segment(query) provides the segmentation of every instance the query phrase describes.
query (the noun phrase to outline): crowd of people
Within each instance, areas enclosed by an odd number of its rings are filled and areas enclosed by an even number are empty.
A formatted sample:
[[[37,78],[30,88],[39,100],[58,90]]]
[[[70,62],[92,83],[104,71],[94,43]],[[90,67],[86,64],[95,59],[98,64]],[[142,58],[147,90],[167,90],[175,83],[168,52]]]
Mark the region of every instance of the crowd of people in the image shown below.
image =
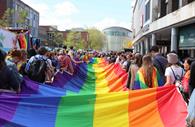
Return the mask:
[[[188,103],[190,97],[194,89],[195,85],[195,79],[193,78],[195,75],[195,63],[192,58],[188,57],[183,60],[184,61],[180,60],[175,52],[168,53],[166,58],[161,54],[160,54],[158,46],[154,46],[151,48],[149,53],[143,56],[139,53],[125,52],[99,52],[93,51],[75,50],[73,46],[69,47],[69,49],[65,46],[62,48],[58,48],[53,50],[49,50],[45,47],[41,47],[37,50],[32,48],[27,51],[23,50],[19,50],[15,49],[11,50],[7,53],[0,49],[0,89],[4,89],[14,91],[18,93],[21,91],[21,85],[23,81],[23,77],[26,76],[30,79],[37,82],[49,84],[53,82],[54,77],[56,73],[67,73],[71,75],[75,73],[74,69],[75,65],[80,64],[84,62],[88,63],[91,57],[97,57],[102,58],[113,64],[119,64],[124,71],[128,72],[128,79],[126,85],[130,90],[135,90],[139,89],[152,88],[162,86],[166,86],[175,84],[179,87],[186,102]]]
[[[89,61],[90,58],[95,57],[99,57],[107,60],[109,63],[118,64],[128,73],[128,78],[126,86],[132,90],[157,87],[160,86],[164,86],[176,84],[182,84],[184,93],[188,99],[194,89],[194,85],[195,80],[192,78],[194,74],[193,64],[193,59],[188,57],[183,60],[183,62],[179,59],[177,54],[174,52],[168,53],[166,58],[160,54],[158,46],[154,46],[151,48],[149,53],[143,56],[139,53],[125,52],[99,52],[93,51],[75,50],[72,45],[69,49],[65,46],[62,48],[55,49],[53,50],[49,50],[45,47],[41,47],[37,50],[32,48],[27,51],[23,50],[17,50],[15,49],[11,50],[7,53],[0,49],[0,73],[4,74],[8,74],[13,72],[11,75],[16,85],[12,89],[19,91],[19,85],[22,81],[22,76],[27,76],[31,79],[38,82],[44,83],[52,83],[54,76],[56,72],[65,72],[73,76],[74,70],[74,65]],[[6,77],[1,76],[0,82],[3,82],[0,84],[8,84],[10,83],[4,83],[5,81],[10,82],[10,80],[6,80],[7,76],[3,75]],[[0,88],[5,90],[6,85],[3,86],[1,85]],[[7,86],[12,86],[11,84]]]
[[[132,90],[140,89],[157,87],[162,86],[166,86],[175,84],[179,86],[180,85],[182,85],[182,89],[187,98],[190,96],[195,86],[195,80],[193,79],[194,73],[195,73],[193,68],[195,63],[193,58],[187,57],[186,58],[182,60],[178,57],[177,53],[173,51],[173,52],[168,53],[166,57],[162,55],[159,51],[159,50],[158,46],[153,46],[148,54],[144,55],[144,56],[137,52],[138,53],[124,52],[112,52],[105,58],[111,63],[120,64],[121,68],[123,68],[128,74],[128,76],[127,87]]]
[[[53,82],[53,79],[56,72],[60,72],[63,73],[65,72],[71,75],[73,75],[74,71],[74,67],[73,69],[74,64],[78,64],[83,63],[83,61],[87,62],[86,56],[87,58],[90,55],[85,52],[82,52],[78,58],[75,58],[74,55],[73,47],[70,47],[70,50],[67,50],[66,47],[50,51],[45,47],[41,47],[38,49],[29,49],[28,51],[15,49],[11,50],[7,53],[5,51],[1,50],[0,51],[0,85],[0,89],[10,90],[11,91],[15,91],[19,93],[21,89],[21,85],[23,81],[23,77],[25,76],[29,78],[34,81],[41,83],[46,83],[48,84]],[[81,59],[81,55],[84,58],[86,59]],[[77,52],[78,56],[79,52]]]
[[[161,54],[160,54],[158,46],[154,46],[149,50],[151,51],[147,54],[143,56],[139,53],[133,53],[135,54],[122,52],[120,53],[113,53],[108,59],[111,63],[120,64],[120,65],[128,74],[127,87],[132,90],[143,89],[148,88],[152,88],[161,86],[176,85],[180,91],[183,97],[187,104],[189,103],[189,113],[187,119],[188,127],[195,127],[195,93],[194,89],[195,85],[195,62],[193,58],[187,57],[182,60],[178,57],[177,53],[173,51],[167,54],[166,57]]]

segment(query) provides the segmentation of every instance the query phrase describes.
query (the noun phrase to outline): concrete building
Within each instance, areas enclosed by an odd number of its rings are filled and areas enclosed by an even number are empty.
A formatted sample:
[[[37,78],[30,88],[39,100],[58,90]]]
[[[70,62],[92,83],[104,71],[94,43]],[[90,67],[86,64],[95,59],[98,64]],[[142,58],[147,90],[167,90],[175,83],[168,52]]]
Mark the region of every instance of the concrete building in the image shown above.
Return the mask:
[[[105,51],[119,51],[124,49],[128,42],[132,41],[131,33],[133,32],[125,28],[121,27],[110,27],[103,30],[103,31],[106,37],[106,40],[104,44],[103,49]]]
[[[137,0],[134,7],[133,12],[133,26],[132,24],[134,43],[134,47],[135,51],[139,51],[143,54],[147,53],[152,45],[158,45],[163,53],[167,53],[171,51],[177,51],[180,56],[186,54],[190,54],[193,58],[195,55],[194,51],[195,47],[195,1],[193,0]]]
[[[34,37],[38,37],[39,18],[39,13],[31,7],[20,0],[0,0],[0,17],[2,17],[5,11],[9,8],[13,10],[13,13],[11,17],[10,16],[11,21],[10,23],[10,27],[14,29],[19,29],[17,28],[22,29],[20,28],[25,29],[30,29],[31,31],[31,35]],[[25,20],[25,23],[23,24],[18,23],[19,16],[19,12],[22,12],[20,11],[25,11],[27,12],[27,16]]]

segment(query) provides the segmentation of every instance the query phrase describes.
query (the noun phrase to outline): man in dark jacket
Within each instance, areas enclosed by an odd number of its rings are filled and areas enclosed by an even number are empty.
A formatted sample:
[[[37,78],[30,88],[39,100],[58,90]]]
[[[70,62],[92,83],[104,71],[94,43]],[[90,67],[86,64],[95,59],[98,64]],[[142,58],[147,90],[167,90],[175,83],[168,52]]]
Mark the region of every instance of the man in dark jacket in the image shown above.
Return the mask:
[[[163,82],[163,84],[166,82],[165,71],[166,68],[168,63],[167,59],[164,57],[159,53],[159,49],[158,46],[152,46],[151,50],[150,48],[150,53],[152,54],[153,58],[153,63],[155,67],[156,67],[159,72]]]

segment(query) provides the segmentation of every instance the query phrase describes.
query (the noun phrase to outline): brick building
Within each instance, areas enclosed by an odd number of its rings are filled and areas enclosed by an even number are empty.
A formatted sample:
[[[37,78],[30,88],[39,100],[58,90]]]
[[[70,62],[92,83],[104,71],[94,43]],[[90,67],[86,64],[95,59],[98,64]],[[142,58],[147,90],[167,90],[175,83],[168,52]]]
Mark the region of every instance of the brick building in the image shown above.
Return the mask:
[[[44,45],[48,45],[52,46],[54,34],[56,31],[59,35],[60,33],[62,37],[63,35],[64,40],[67,40],[67,37],[70,32],[74,32],[79,33],[81,38],[84,42],[86,47],[87,47],[88,37],[89,36],[88,32],[83,29],[82,30],[80,29],[74,29],[63,31],[59,31],[57,28],[57,26],[39,26],[39,37],[41,41],[42,44]]]

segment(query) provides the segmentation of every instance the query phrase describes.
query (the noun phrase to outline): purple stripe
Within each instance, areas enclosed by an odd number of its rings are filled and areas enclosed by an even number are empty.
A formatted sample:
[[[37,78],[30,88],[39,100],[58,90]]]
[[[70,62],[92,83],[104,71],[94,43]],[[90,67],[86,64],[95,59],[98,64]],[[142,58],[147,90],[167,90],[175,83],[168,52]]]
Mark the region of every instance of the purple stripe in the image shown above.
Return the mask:
[[[15,95],[17,94],[11,93],[0,93],[0,126],[3,126],[7,121],[11,121],[16,111],[16,109],[21,98],[24,97],[28,97],[33,93],[37,93],[39,87],[38,84],[33,83],[27,79],[25,78],[23,85],[21,94]]]
[[[40,92],[39,85],[38,83],[32,81],[27,78],[23,78],[25,82],[23,83],[22,90],[21,94],[18,95],[9,93],[0,93],[0,126],[6,125],[17,126],[17,125],[18,124],[14,123],[13,118],[15,115],[16,110],[18,106],[18,105],[22,98],[27,98],[33,95],[43,94],[41,90]],[[86,79],[87,75],[87,65],[85,64],[81,64],[75,68],[75,74],[72,76],[71,76],[67,74],[57,74],[53,83],[52,86],[63,88],[65,93],[66,90],[69,90],[77,92],[82,88],[83,84],[83,82]],[[71,79],[75,79],[74,81]],[[81,81],[82,79],[83,81]],[[76,84],[75,82],[76,80]]]

